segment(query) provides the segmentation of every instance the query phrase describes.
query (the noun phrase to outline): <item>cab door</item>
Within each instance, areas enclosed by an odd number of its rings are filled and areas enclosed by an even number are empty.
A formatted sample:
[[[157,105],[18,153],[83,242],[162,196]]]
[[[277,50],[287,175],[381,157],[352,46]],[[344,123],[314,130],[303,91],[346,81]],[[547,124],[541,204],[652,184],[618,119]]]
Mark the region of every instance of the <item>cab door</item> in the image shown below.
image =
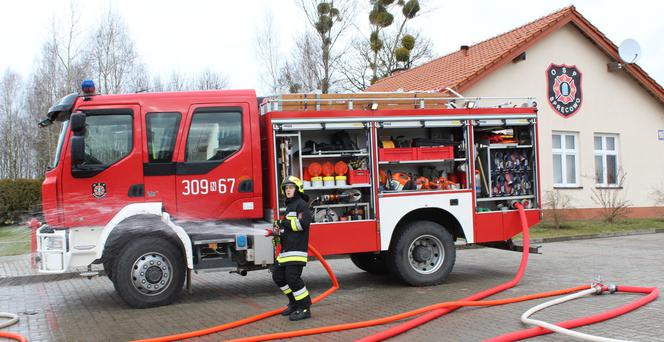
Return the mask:
[[[64,225],[68,227],[105,225],[127,204],[143,202],[143,183],[140,106],[110,106],[102,108],[87,109],[83,107],[77,109],[86,114],[84,135],[85,155],[84,161],[77,165],[72,165],[71,150],[67,149],[64,164],[62,182]]]
[[[177,219],[213,220],[254,218],[261,217],[259,198],[254,198],[254,176],[252,164],[252,139],[260,138],[251,136],[251,123],[249,106],[245,103],[221,103],[217,104],[195,104],[190,107],[185,122],[186,135],[180,144],[178,162],[176,166]]]

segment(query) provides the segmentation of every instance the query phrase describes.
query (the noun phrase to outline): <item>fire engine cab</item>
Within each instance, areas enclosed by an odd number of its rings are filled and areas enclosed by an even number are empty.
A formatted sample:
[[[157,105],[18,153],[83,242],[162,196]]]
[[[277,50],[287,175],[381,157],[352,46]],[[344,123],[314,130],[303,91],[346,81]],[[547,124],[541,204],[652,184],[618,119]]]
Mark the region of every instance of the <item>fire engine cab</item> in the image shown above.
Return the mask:
[[[515,201],[524,204],[530,225],[539,222],[540,208],[536,103],[531,99],[442,97],[436,93],[295,94],[260,98],[251,90],[96,95],[92,82],[84,82],[84,92],[68,95],[51,108],[41,127],[58,121],[61,129],[54,162],[46,174],[42,189],[44,222],[36,231],[36,264],[41,273],[81,272],[89,276],[95,273],[92,265],[101,265],[120,295],[130,306],[142,308],[168,304],[175,300],[186,282],[189,289],[192,271],[217,269],[245,275],[247,271],[265,269],[275,262],[272,239],[262,234],[284,215],[284,195],[279,191],[281,181],[290,174],[302,179],[314,220],[310,228],[310,243],[324,255],[348,254],[357,267],[371,273],[391,273],[413,287],[441,284],[454,267],[455,244],[478,244],[516,250],[510,239],[521,231]]]

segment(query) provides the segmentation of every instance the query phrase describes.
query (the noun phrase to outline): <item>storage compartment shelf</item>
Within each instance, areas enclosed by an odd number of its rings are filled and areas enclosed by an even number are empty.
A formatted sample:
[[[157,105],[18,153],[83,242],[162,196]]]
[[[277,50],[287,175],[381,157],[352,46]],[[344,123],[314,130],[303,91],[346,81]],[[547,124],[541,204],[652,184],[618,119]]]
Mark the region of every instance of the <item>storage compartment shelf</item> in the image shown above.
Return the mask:
[[[492,149],[496,149],[519,148],[532,148],[532,145],[527,145],[509,144],[492,144],[488,146]]]
[[[466,158],[453,158],[455,159],[449,158],[451,159],[445,159],[423,160],[415,160],[393,161],[381,161],[378,163],[382,165],[393,164],[409,164],[428,163],[436,163],[448,161],[452,160],[457,161],[466,161]]]
[[[481,198],[477,198],[477,202],[499,201],[510,200],[515,200],[532,198],[536,197],[533,195],[524,195],[520,196],[513,196],[497,197]]]
[[[346,203],[334,204],[330,204],[316,205],[311,207],[315,209],[326,208],[335,208],[363,206],[368,206],[369,204],[370,203],[362,202],[358,202],[356,203]]]
[[[345,154],[341,153],[337,153],[335,154],[312,154],[302,155],[303,160],[304,159],[311,158],[334,158],[353,157],[367,157],[369,153],[351,153]]]
[[[336,186],[338,185],[328,187],[322,186],[324,187],[304,187],[304,190],[326,190],[345,189],[362,188],[366,188],[371,187],[371,184],[353,184],[351,185],[344,185]]]

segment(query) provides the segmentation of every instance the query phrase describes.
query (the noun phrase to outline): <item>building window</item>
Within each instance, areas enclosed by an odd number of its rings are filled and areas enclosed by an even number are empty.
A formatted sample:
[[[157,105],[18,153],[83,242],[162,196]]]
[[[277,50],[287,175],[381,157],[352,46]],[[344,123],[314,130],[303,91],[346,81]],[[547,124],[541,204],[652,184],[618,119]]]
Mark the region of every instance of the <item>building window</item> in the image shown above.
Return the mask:
[[[570,132],[554,132],[552,136],[553,169],[554,183],[554,187],[579,187],[578,151],[578,134]]]
[[[618,185],[618,135],[612,134],[595,134],[594,139],[595,163],[595,177],[597,186],[614,186]]]

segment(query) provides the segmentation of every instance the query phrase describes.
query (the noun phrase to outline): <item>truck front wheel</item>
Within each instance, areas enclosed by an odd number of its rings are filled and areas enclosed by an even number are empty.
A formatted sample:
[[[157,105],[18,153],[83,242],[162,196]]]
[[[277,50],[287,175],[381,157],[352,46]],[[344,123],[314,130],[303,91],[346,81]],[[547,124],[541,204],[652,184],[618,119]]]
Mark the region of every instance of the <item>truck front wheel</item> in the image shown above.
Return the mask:
[[[127,304],[135,308],[143,308],[160,306],[172,303],[181,292],[185,278],[183,258],[179,250],[172,242],[159,238],[131,240],[122,250],[116,261],[113,273],[114,286],[121,297]]]
[[[421,286],[436,285],[444,282],[454,266],[456,253],[452,235],[443,227],[435,222],[427,221],[412,221],[397,231],[391,249],[389,265],[393,274],[408,284],[414,286]]]

